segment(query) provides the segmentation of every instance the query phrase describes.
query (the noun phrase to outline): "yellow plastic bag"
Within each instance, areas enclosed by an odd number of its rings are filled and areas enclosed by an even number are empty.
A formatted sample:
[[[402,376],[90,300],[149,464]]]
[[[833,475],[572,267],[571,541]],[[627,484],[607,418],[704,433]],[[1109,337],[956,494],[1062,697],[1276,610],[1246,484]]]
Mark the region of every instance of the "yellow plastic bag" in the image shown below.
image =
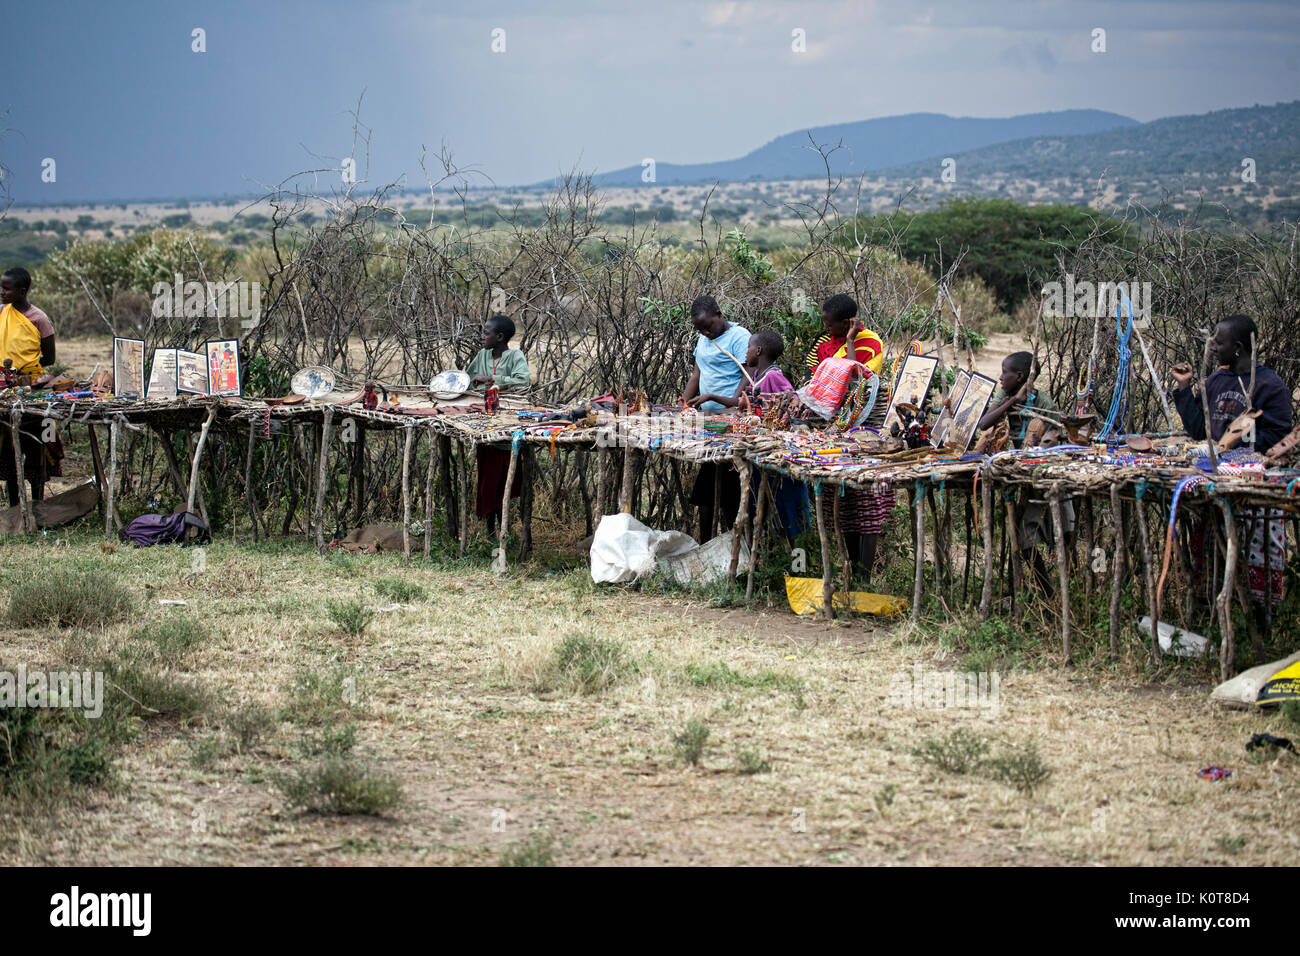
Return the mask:
[[[904,613],[910,607],[906,598],[863,592],[837,593],[832,595],[832,608],[837,611],[849,611],[891,617]],[[792,611],[798,615],[813,615],[823,610],[823,579],[785,576],[785,581],[788,600]]]

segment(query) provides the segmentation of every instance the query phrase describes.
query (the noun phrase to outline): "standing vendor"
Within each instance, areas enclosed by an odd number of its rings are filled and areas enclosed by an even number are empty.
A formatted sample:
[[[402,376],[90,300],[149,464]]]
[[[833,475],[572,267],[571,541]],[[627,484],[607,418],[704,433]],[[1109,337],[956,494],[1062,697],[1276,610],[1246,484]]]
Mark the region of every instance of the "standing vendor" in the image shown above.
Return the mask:
[[[0,314],[0,364],[9,359],[12,368],[20,374],[24,383],[40,386],[47,384],[50,378],[45,370],[55,362],[55,335],[53,326],[45,312],[30,303],[31,276],[25,268],[13,267],[0,275],[0,301],[4,302]],[[20,444],[24,457],[24,470],[31,487],[33,501],[42,500],[47,468],[43,445],[39,437],[24,430]],[[0,427],[0,476],[6,481],[10,507],[17,506],[19,499],[19,488],[16,480],[16,468],[9,430]]]
[[[682,398],[683,403],[690,403],[699,395],[733,396],[748,378],[743,366],[748,350],[750,331],[725,319],[714,296],[701,295],[691,303],[690,320],[698,335],[694,353],[694,369]],[[711,461],[701,465],[692,490],[691,502],[699,508],[700,542],[711,539],[715,516],[715,497],[721,510],[725,528],[733,525],[739,508],[740,489],[739,476],[730,464],[718,465]],[[698,406],[703,412],[721,411],[724,407],[716,401],[702,401]]]

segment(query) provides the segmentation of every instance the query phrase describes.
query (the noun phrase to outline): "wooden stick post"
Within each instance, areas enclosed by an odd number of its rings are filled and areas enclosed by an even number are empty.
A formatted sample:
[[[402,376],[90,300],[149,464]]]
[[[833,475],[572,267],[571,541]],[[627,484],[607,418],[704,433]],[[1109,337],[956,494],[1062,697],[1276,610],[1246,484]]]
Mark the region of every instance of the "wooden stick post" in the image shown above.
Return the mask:
[[[411,455],[414,436],[413,422],[407,422],[404,429],[405,433],[402,472],[402,493],[403,515],[402,537],[403,545],[403,565],[409,565],[411,548],[410,535],[411,512],[410,499],[410,473]]]
[[[637,451],[630,446],[625,449],[624,454],[622,481],[619,499],[619,513],[633,514],[633,489],[634,483]]]
[[[989,619],[991,612],[993,593],[994,554],[993,545],[993,496],[990,482],[985,476],[981,489],[981,496],[984,548],[984,579],[979,611],[979,618],[981,622]]]
[[[117,476],[117,457],[119,426],[118,420],[114,417],[109,426],[109,454],[108,471],[106,485],[106,502],[105,537],[111,540],[113,534],[112,519],[115,509],[114,505]]]
[[[186,512],[193,512],[195,498],[198,486],[201,457],[204,449],[211,425],[216,415],[217,407],[214,403],[210,408],[199,435],[193,458],[187,494]],[[117,423],[114,422],[114,437],[116,433]],[[114,449],[116,446],[116,437],[113,441]],[[116,457],[115,450],[112,456]]]
[[[820,480],[815,486],[815,506],[816,518],[820,542],[821,556],[823,571],[823,594],[824,612],[827,620],[832,620],[834,616],[833,603],[833,587],[831,553],[825,519],[823,512],[824,499]]]
[[[12,445],[15,471],[15,479],[17,487],[22,525],[24,533],[31,534],[35,532],[36,526],[25,475],[25,458],[21,446],[21,409],[16,405],[10,409],[10,422],[9,426]],[[106,519],[106,536],[111,536],[111,519]]]
[[[511,441],[511,450],[502,499],[501,508],[498,546],[495,565],[494,569],[500,574],[506,571],[506,546],[507,542],[511,493],[513,482],[517,467],[522,438]]]
[[[1062,515],[1061,494],[1058,486],[1053,486],[1049,494],[1049,502],[1052,518],[1058,569],[1062,622],[1062,648],[1064,664],[1072,663],[1069,583],[1069,565],[1066,553],[1064,524]]]
[[[1221,637],[1220,676],[1222,681],[1230,680],[1235,670],[1235,641],[1232,622],[1231,607],[1239,548],[1236,528],[1231,506],[1226,499],[1218,498],[1217,503],[1223,515],[1226,544],[1223,584],[1217,599],[1219,621]]]
[[[1152,623],[1152,633],[1151,654],[1153,661],[1159,662],[1162,656],[1158,637],[1157,598],[1152,553],[1142,497],[1138,497],[1135,503],[1139,540],[1144,570],[1144,590]]]
[[[746,600],[752,599],[755,568],[758,563],[766,517],[766,508],[768,489],[769,474],[766,470],[762,470],[759,485],[755,521],[752,531],[752,539],[750,565],[748,570],[746,590]]]
[[[744,536],[744,530],[749,516],[748,511],[751,483],[750,465],[741,454],[733,456],[733,463],[738,473],[740,484],[740,501],[733,530],[733,537],[728,572],[728,588],[734,583],[737,572],[740,549]],[[751,552],[751,566],[753,557]]]
[[[1112,483],[1109,490],[1111,509],[1110,523],[1114,540],[1114,554],[1112,562],[1112,586],[1109,611],[1109,649],[1112,659],[1118,655],[1118,634],[1119,628],[1118,617],[1126,560],[1124,541],[1122,515],[1122,501],[1120,497],[1120,487],[1118,483]]]
[[[327,550],[323,527],[325,494],[329,446],[335,409],[331,406],[326,406],[324,412],[317,466],[316,494],[313,512],[313,521],[316,546],[323,556]]]
[[[912,497],[912,504],[914,520],[914,531],[915,563],[911,617],[912,622],[919,622],[923,590],[925,531],[925,501],[919,482],[915,487]]]

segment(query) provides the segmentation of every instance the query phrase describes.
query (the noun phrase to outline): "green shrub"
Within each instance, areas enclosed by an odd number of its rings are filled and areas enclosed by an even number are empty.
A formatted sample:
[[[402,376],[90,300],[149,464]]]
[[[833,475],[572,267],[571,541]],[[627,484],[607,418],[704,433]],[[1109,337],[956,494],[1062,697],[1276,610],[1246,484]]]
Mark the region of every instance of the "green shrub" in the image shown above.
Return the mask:
[[[341,730],[325,730],[318,734],[309,732],[298,742],[297,747],[300,753],[307,758],[326,756],[340,757],[350,755],[356,747],[356,723],[350,723]]]
[[[927,740],[912,752],[923,761],[947,772],[959,774],[969,773],[979,767],[988,749],[988,742],[964,729],[959,729],[944,737]]]
[[[343,670],[320,671],[303,669],[296,672],[289,690],[289,701],[282,710],[281,717],[294,723],[319,726],[333,723],[340,711],[356,702],[356,692],[354,678],[347,676]]]
[[[215,698],[211,690],[189,679],[166,670],[133,660],[114,659],[103,665],[106,688],[117,691],[128,703],[125,713],[146,717],[169,716],[188,720],[207,712],[214,706]]]
[[[1300,728],[1300,700],[1291,699],[1285,701],[1280,705],[1279,712],[1282,717],[1294,727]]]
[[[622,646],[616,642],[583,635],[570,635],[562,640],[555,650],[555,664],[559,674],[559,683],[577,693],[586,694],[595,693],[613,684],[626,673],[628,666],[624,658]]]
[[[425,587],[415,582],[396,576],[387,576],[374,579],[371,584],[378,595],[400,603],[411,603],[418,600],[424,600],[427,596],[427,591]]]
[[[1052,770],[1042,760],[1035,743],[1030,742],[1021,746],[1010,746],[997,756],[988,760],[987,764],[993,777],[1012,786],[1017,790],[1032,796],[1035,791],[1046,783],[1052,774]]]
[[[771,768],[769,762],[756,751],[749,750],[739,752],[738,756],[739,772],[749,775],[769,772]]]
[[[135,629],[128,640],[154,649],[160,659],[169,663],[179,662],[191,650],[207,640],[208,634],[202,623],[195,619],[177,614],[169,614],[166,618],[153,620]]]
[[[346,756],[324,756],[289,774],[276,774],[272,779],[291,807],[300,807],[309,811],[342,815],[379,815],[401,806],[405,799],[401,786],[392,775],[378,771],[368,761],[350,755]]]
[[[553,866],[553,838],[548,834],[534,832],[528,840],[513,845],[504,852],[500,859],[500,865],[506,867],[546,867]]]
[[[19,584],[14,589],[10,600],[9,622],[19,627],[34,627],[47,626],[92,628],[117,622],[127,617],[135,607],[135,600],[128,590],[109,574],[98,571],[78,572],[65,569],[53,569]]]
[[[271,709],[257,702],[253,702],[230,710],[227,714],[224,722],[226,728],[233,738],[238,753],[247,753],[263,737],[274,731],[277,723],[277,717]]]
[[[327,616],[340,630],[351,636],[358,636],[362,634],[374,616],[374,611],[366,607],[362,602],[355,600],[331,600],[326,601]]]
[[[694,718],[686,724],[681,734],[674,737],[674,745],[680,759],[692,765],[698,765],[703,755],[706,743],[710,735],[710,730],[704,722]]]
[[[74,789],[108,782],[112,775],[112,756],[105,741],[83,731],[85,727],[64,712],[29,708],[6,708],[0,712],[0,793],[12,797],[20,808],[44,812],[67,798]]]
[[[211,768],[218,760],[233,754],[235,747],[235,741],[227,735],[217,732],[194,738],[189,743],[191,764],[197,768],[205,770]]]

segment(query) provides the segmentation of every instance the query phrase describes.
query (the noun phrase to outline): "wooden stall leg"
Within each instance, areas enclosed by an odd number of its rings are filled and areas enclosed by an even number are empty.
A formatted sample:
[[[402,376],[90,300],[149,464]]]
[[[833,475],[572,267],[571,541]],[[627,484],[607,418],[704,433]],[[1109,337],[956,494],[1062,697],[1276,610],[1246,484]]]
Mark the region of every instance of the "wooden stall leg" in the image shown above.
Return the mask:
[[[595,522],[597,526],[606,513],[608,458],[608,448],[602,444],[597,449],[597,474],[595,512]]]
[[[1112,659],[1118,656],[1118,640],[1119,624],[1118,617],[1126,560],[1124,542],[1122,512],[1123,507],[1118,483],[1112,483],[1109,489],[1111,509],[1110,522],[1114,540],[1114,556],[1112,562],[1112,585],[1109,612],[1109,651]]]
[[[728,572],[728,589],[733,585],[737,574],[740,549],[744,536],[744,530],[747,522],[751,482],[750,465],[742,455],[735,455],[733,459],[733,464],[738,473],[740,484],[740,502],[733,530],[733,537]]]
[[[1231,602],[1236,574],[1239,546],[1231,505],[1226,499],[1218,498],[1217,503],[1223,515],[1226,542],[1223,584],[1217,599],[1221,637],[1220,674],[1221,681],[1229,680],[1235,673],[1235,642],[1231,611]]]
[[[1065,535],[1059,487],[1053,487],[1049,494],[1049,504],[1052,518],[1057,560],[1062,622],[1062,648],[1064,664],[1072,664],[1069,580],[1069,564],[1066,553]]]
[[[963,574],[962,607],[968,607],[971,558],[973,543],[973,494],[964,496],[965,534],[965,552]]]
[[[633,492],[637,455],[637,451],[631,447],[627,447],[624,452],[622,482],[619,499],[619,513],[633,514]]]
[[[981,622],[989,619],[992,607],[994,562],[993,539],[993,500],[991,484],[987,476],[982,480],[981,499],[984,547],[984,577],[979,612],[979,618]]]
[[[105,491],[106,485],[104,468],[102,462],[97,435],[96,425],[87,424],[87,429],[92,456],[92,462],[96,484],[99,492],[99,510],[101,514],[107,514],[105,503],[106,495]]]
[[[500,575],[506,572],[506,547],[508,532],[510,497],[519,457],[520,442],[511,441],[511,451],[502,500],[500,521],[498,546],[494,568]]]
[[[403,516],[402,536],[403,550],[403,564],[409,567],[411,550],[410,533],[411,514],[410,497],[410,473],[411,455],[414,436],[413,422],[407,422],[404,428],[405,432],[402,471],[402,494]]]
[[[426,561],[430,559],[431,554],[434,508],[434,491],[436,467],[439,459],[434,433],[430,430],[428,434],[429,440],[429,458],[426,477],[425,495],[423,556]]]
[[[118,419],[113,419],[109,426],[109,457],[106,492],[105,537],[111,540],[113,535],[112,524],[112,516],[115,511],[115,493],[117,478],[117,467],[119,426]]]
[[[912,495],[912,503],[914,522],[914,531],[915,563],[911,617],[912,622],[919,622],[923,589],[924,567],[925,525],[924,511],[925,503],[919,484]]]
[[[329,445],[335,409],[331,406],[326,406],[323,417],[323,425],[321,429],[317,468],[316,493],[313,514],[313,521],[316,545],[322,556],[328,552],[323,528],[324,510]]]
[[[1007,518],[1006,526],[1010,543],[1009,547],[1012,583],[1012,611],[1020,610],[1020,617],[1023,617],[1025,606],[1029,601],[1024,579],[1023,544],[1020,540],[1021,520],[1017,496],[1008,496],[1006,500]]]
[[[1153,661],[1157,663],[1161,660],[1162,654],[1159,643],[1155,580],[1153,564],[1153,558],[1146,519],[1144,503],[1140,497],[1135,501],[1135,508],[1141,553],[1143,562],[1145,594],[1152,623],[1152,633],[1151,654]]]
[[[17,485],[22,526],[25,534],[33,534],[36,529],[35,520],[29,495],[25,470],[25,458],[21,446],[21,409],[16,405],[10,409],[10,422],[9,426],[15,469],[15,480]],[[106,518],[105,537],[111,537],[111,519]]]
[[[251,473],[254,454],[257,422],[250,418],[247,451],[244,474],[245,490],[254,544],[259,540],[259,532],[256,499],[251,482]]]
[[[437,440],[438,447],[439,490],[444,504],[447,536],[457,540],[459,536],[458,518],[459,510],[451,475],[453,453],[450,436],[440,434]]]
[[[198,488],[200,464],[203,452],[211,425],[216,415],[217,408],[214,404],[209,410],[208,415],[204,422],[194,451],[187,494],[186,512],[193,512],[195,499]]]
[[[834,616],[833,603],[833,590],[831,553],[825,519],[823,511],[824,499],[820,480],[815,487],[815,504],[816,518],[819,536],[823,571],[823,591],[824,613],[827,620],[832,620]]]
[[[746,600],[752,600],[755,569],[758,563],[763,534],[765,529],[766,507],[768,491],[769,473],[765,470],[761,470],[758,492],[755,521],[752,532],[751,558],[747,576],[746,593]]]
[[[467,551],[469,540],[471,484],[471,465],[470,452],[476,450],[476,445],[470,442],[460,443],[460,512],[459,527],[458,556],[463,557]]]

